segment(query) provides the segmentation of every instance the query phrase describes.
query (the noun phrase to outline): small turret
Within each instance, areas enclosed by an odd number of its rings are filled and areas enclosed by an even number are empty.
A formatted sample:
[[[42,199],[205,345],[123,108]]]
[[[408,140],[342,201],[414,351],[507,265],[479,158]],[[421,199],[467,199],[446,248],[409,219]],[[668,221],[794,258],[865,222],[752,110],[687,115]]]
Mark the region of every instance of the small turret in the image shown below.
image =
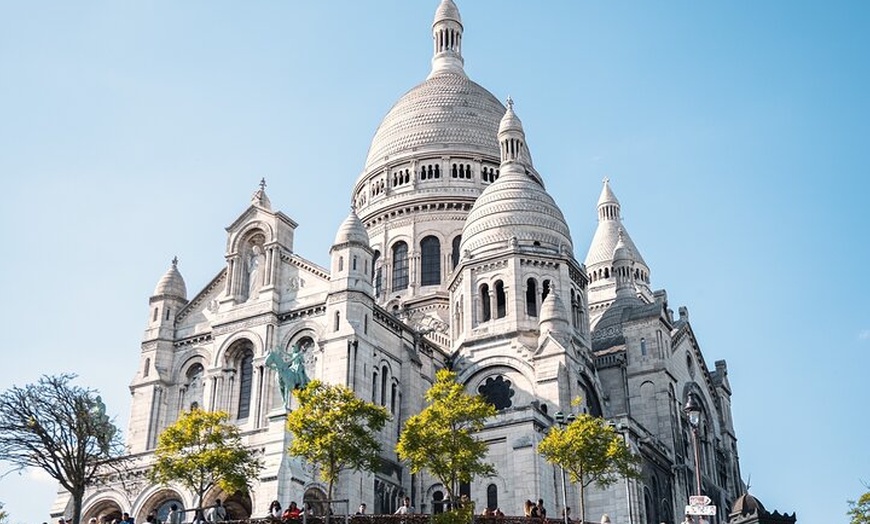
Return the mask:
[[[623,300],[636,298],[636,294],[633,273],[635,262],[630,249],[626,243],[623,230],[620,228],[618,232],[618,240],[613,253],[613,267],[614,277],[616,281],[616,300]]]
[[[353,209],[348,216],[338,228],[334,242],[330,250],[330,254],[332,258],[330,282],[330,291],[335,292],[345,290],[352,290],[361,291],[371,296],[373,295],[372,278],[373,253],[369,245],[368,232]]]
[[[157,283],[154,292],[149,301],[151,309],[151,313],[145,339],[151,339],[171,337],[175,316],[187,303],[187,297],[186,284],[178,269],[178,258],[174,257],[170,267]]]
[[[560,339],[570,334],[572,330],[568,320],[567,313],[557,289],[554,284],[541,305],[539,327],[540,332],[539,339],[541,345],[549,334],[555,338]]]

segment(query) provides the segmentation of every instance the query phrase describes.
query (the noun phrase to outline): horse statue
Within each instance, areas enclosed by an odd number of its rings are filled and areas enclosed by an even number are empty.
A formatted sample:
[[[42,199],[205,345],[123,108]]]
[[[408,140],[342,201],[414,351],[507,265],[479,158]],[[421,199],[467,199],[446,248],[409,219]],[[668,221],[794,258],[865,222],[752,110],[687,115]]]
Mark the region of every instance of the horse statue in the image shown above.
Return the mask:
[[[275,370],[277,383],[282,396],[285,409],[289,409],[293,389],[305,387],[308,383],[309,379],[305,371],[303,359],[304,355],[302,350],[298,344],[294,344],[288,359],[284,351],[277,347],[270,351],[265,362],[267,366]]]

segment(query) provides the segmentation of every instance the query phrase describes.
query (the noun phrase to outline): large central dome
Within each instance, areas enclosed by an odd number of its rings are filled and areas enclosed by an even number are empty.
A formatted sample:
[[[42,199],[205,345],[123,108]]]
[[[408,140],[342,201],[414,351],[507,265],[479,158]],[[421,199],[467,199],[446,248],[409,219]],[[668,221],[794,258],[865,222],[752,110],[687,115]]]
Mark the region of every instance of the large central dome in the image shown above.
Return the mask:
[[[445,71],[434,75],[402,96],[385,117],[374,136],[366,161],[365,172],[369,171],[380,163],[397,161],[406,155],[417,155],[429,151],[443,151],[476,153],[498,158],[499,152],[497,137],[498,125],[506,109],[501,102],[487,90],[471,80],[461,71]]]

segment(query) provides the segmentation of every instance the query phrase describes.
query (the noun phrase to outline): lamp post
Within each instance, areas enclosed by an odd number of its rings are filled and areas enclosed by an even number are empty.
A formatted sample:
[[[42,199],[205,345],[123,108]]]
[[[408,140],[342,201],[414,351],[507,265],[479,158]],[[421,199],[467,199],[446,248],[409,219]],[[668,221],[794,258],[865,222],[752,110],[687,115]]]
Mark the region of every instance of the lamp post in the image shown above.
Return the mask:
[[[566,474],[564,467],[560,466],[561,476],[561,486],[563,498],[563,516],[564,524],[569,524],[569,519],[567,501]],[[554,419],[559,426],[563,428],[566,426],[571,424],[575,420],[575,416],[572,412],[566,416],[560,411],[554,414]]]
[[[698,440],[698,426],[700,421],[701,407],[697,401],[694,394],[690,393],[687,400],[684,410],[687,416],[690,425],[692,429],[694,454],[696,489],[696,495],[702,495],[701,490],[700,458]]]

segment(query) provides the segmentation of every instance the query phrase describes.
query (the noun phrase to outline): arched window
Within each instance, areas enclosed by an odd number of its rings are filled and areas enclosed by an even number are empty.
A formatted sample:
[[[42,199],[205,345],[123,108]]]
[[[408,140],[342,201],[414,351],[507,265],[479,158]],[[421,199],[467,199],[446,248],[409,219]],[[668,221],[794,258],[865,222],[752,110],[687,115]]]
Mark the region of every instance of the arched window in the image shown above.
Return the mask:
[[[436,285],[440,284],[441,265],[440,264],[440,241],[435,236],[428,236],[423,238],[420,245],[421,249],[421,285]]]
[[[249,417],[251,400],[253,377],[253,351],[247,348],[242,355],[240,360],[239,375],[238,419],[244,419]]]
[[[382,370],[381,383],[381,405],[384,406],[386,405],[387,397],[387,388],[388,370],[387,366],[383,366]]]
[[[503,282],[499,280],[495,282],[496,304],[496,318],[502,318],[506,316],[506,295]]]
[[[550,289],[550,281],[548,280],[544,280],[542,284],[542,303],[549,293]]]
[[[339,271],[343,271],[344,267],[344,261],[342,256],[340,256],[338,260],[338,269]]]
[[[443,513],[444,509],[444,493],[441,491],[436,491],[433,493],[432,508],[432,514],[438,514]]]
[[[489,484],[487,487],[487,509],[494,510],[499,507],[498,504],[498,487],[494,484]]]
[[[381,253],[377,249],[374,253],[373,263],[374,272],[373,285],[376,297],[380,296],[382,290],[383,270],[382,265],[378,264]]]
[[[341,314],[340,311],[336,311],[334,315],[334,331],[339,331],[340,327]]]
[[[408,245],[404,242],[400,241],[393,245],[392,250],[393,265],[392,272],[392,287],[393,291],[403,290],[408,288],[409,280],[408,255]]]
[[[146,358],[143,371],[143,377],[147,377],[149,375],[151,359],[150,358]]]
[[[485,322],[491,320],[491,312],[490,293],[488,284],[483,284],[480,288],[481,314],[481,322]]]
[[[647,355],[647,346],[645,338],[642,337],[640,340],[640,349],[642,357]]]
[[[461,235],[457,235],[452,241],[452,249],[451,256],[452,266],[453,270],[457,266],[460,259],[460,251]]]
[[[391,386],[390,409],[391,413],[396,413],[397,386],[398,385],[394,382]]]
[[[527,279],[526,300],[527,315],[530,317],[537,317],[537,288],[536,281],[532,278]]]
[[[371,402],[377,404],[378,379],[378,373],[376,369],[373,373],[372,382],[372,395]]]

